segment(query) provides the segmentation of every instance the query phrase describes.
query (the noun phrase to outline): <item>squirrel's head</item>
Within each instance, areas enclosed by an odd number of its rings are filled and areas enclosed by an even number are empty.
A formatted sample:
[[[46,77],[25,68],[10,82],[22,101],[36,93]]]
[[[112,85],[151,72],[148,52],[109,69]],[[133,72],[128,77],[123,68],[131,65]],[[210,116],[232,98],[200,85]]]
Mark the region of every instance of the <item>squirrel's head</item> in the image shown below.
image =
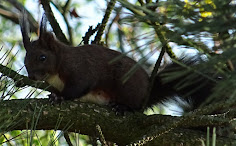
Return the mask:
[[[38,39],[34,41],[31,42],[29,37],[28,34],[28,30],[29,28],[25,17],[24,15],[21,21],[21,30],[23,38],[23,43],[26,50],[26,54],[24,62],[28,73],[29,78],[33,79],[34,80],[45,80],[47,76],[51,75],[56,74],[58,61],[56,46],[55,45],[56,41],[52,33],[47,32],[46,29],[46,23],[44,17],[42,20],[40,27],[40,34]]]

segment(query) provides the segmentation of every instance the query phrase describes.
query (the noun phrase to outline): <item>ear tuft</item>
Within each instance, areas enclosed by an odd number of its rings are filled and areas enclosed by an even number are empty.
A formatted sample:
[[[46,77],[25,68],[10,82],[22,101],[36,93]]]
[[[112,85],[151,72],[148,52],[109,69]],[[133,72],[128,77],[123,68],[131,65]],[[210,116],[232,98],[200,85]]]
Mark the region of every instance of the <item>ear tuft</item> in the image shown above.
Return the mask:
[[[43,14],[40,25],[40,29],[39,38],[44,37],[44,34],[47,33],[47,21],[48,21],[46,16],[47,15]]]
[[[49,32],[45,32],[41,35],[40,40],[42,40],[46,42],[52,42],[54,40],[54,36],[53,33]]]
[[[19,22],[21,29],[21,30],[23,41],[24,46],[27,51],[29,47],[30,49],[30,44],[31,44],[29,36],[30,28],[28,21],[28,19],[27,14],[24,10],[21,15],[19,17]]]
[[[40,25],[40,27],[39,40],[44,41],[42,42],[47,42],[51,43],[54,39],[54,37],[53,33],[47,31],[47,24],[48,20],[45,14],[43,14]]]

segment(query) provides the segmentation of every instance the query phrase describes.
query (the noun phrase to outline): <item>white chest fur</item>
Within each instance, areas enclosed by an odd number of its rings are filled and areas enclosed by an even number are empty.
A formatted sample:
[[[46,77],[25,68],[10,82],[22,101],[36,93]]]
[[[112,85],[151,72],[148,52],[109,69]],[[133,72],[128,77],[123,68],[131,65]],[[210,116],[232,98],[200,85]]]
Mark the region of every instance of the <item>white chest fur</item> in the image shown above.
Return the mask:
[[[46,83],[48,83],[59,91],[61,92],[64,88],[64,83],[60,78],[58,74],[54,74],[56,75],[49,75],[46,81],[48,82]]]
[[[91,91],[85,95],[79,98],[80,101],[86,102],[90,102],[102,105],[107,105],[109,103],[109,99],[107,94],[103,91],[102,90],[99,90],[95,91]],[[59,91],[61,92],[64,88],[65,84],[64,83],[60,78],[58,74],[54,74],[56,75],[49,75],[47,79],[46,80],[47,84],[48,83]]]
[[[89,93],[81,97],[79,100],[83,102],[89,102],[101,105],[107,105],[109,103],[109,99],[108,99],[101,94],[96,93],[92,92],[89,92]]]

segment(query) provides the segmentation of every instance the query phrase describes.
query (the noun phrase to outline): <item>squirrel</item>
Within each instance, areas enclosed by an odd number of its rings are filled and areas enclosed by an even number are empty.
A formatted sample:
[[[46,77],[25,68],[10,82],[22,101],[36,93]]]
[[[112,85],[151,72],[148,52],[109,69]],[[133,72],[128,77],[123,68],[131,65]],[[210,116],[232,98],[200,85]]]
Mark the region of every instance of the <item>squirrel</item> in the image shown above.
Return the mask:
[[[186,98],[184,97],[185,93],[198,86],[201,80],[187,87],[177,90],[176,85],[181,82],[181,77],[166,83],[163,82],[162,76],[174,69],[180,70],[185,68],[175,63],[172,63],[156,75],[153,88],[150,92],[150,97],[148,100],[150,79],[147,73],[137,62],[130,58],[121,54],[121,53],[99,45],[86,45],[75,47],[69,46],[56,39],[52,33],[46,30],[46,23],[41,22],[40,29],[40,33],[38,39],[34,41],[30,41],[28,28],[27,27],[27,20],[22,20],[21,25],[21,29],[23,40],[23,44],[26,51],[26,54],[24,62],[28,73],[28,77],[34,80],[41,80],[46,82],[56,89],[49,96],[50,100],[55,101],[62,100],[72,100],[78,98],[82,100],[104,105],[114,105],[118,107],[124,107],[128,110],[133,110],[133,111],[146,109],[164,101],[176,97],[174,95],[183,96],[185,101],[193,101],[194,108],[197,108],[210,94],[210,89],[214,88],[214,84],[209,82],[192,93]],[[137,66],[136,70],[124,84],[122,81],[122,77],[135,65]],[[111,63],[112,59],[119,57],[121,58]],[[186,63],[187,66],[193,63]]]

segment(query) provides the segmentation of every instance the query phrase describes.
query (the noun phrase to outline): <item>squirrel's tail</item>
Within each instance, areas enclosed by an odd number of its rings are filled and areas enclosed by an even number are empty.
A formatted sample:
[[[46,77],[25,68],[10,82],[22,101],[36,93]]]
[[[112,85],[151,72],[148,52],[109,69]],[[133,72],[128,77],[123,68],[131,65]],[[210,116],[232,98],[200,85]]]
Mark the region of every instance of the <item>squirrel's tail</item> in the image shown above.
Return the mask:
[[[180,99],[184,101],[184,103],[188,103],[188,106],[182,105],[180,104],[185,112],[193,110],[197,108],[211,95],[213,87],[215,86],[215,83],[208,78],[204,76],[201,72],[198,72],[197,65],[199,61],[198,59],[188,59],[186,62],[186,59],[181,59],[181,60],[171,64],[166,67],[161,71],[160,71],[156,77],[150,94],[150,98],[147,104],[147,107],[151,107],[151,106],[161,102],[163,102],[170,99],[177,100],[175,99]]]

